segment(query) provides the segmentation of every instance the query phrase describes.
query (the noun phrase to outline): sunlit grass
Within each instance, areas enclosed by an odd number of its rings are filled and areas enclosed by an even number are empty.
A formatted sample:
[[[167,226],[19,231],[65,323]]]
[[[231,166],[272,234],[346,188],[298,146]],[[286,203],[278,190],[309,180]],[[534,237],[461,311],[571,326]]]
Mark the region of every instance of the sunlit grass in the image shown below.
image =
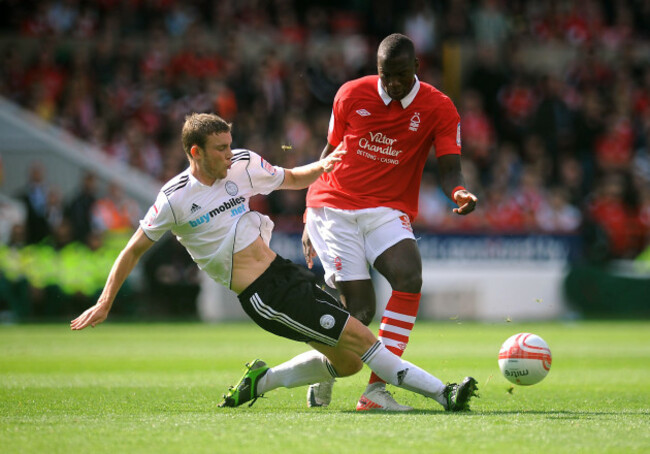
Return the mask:
[[[650,322],[599,322],[522,324],[512,323],[485,324],[456,321],[417,324],[405,357],[449,382],[472,374],[479,382],[481,398],[473,402],[471,414],[448,414],[435,402],[393,387],[396,399],[417,409],[409,414],[359,414],[353,409],[368,377],[368,370],[336,383],[332,405],[326,409],[306,409],[304,388],[274,390],[250,408],[220,409],[215,406],[224,391],[240,377],[244,363],[258,357],[274,365],[305,350],[305,346],[269,335],[251,324],[120,324],[108,322],[98,328],[72,333],[63,325],[0,326],[0,451],[9,453],[74,452],[199,452],[333,453],[500,452],[553,453],[650,452]],[[512,334],[525,331],[537,333],[547,341],[553,353],[553,366],[546,380],[532,387],[513,387],[500,375],[496,358],[501,343]]]

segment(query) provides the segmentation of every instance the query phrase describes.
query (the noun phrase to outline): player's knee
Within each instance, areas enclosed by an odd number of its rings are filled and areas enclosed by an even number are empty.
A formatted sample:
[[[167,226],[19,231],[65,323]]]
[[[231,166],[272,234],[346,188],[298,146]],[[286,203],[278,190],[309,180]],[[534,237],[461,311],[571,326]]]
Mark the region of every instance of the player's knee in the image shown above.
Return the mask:
[[[373,321],[376,311],[374,298],[370,299],[362,296],[349,296],[345,301],[346,308],[350,314],[365,325],[367,326]]]
[[[406,272],[401,270],[394,273],[390,282],[393,289],[398,291],[410,293],[420,293],[422,286],[422,279],[421,272]]]
[[[362,323],[367,326],[373,321],[376,311],[375,307],[367,307],[356,311],[350,314],[357,319]]]

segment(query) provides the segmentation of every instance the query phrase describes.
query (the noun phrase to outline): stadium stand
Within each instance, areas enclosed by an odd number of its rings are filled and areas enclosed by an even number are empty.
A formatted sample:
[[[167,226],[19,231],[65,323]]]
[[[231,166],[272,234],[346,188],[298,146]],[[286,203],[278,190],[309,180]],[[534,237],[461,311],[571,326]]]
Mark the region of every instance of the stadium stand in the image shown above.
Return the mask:
[[[214,111],[234,122],[234,142],[288,167],[313,160],[323,147],[333,95],[342,82],[374,71],[374,49],[381,38],[397,30],[414,38],[421,63],[420,78],[440,88],[455,101],[463,122],[464,169],[468,187],[481,198],[481,213],[461,219],[450,215],[449,202],[436,185],[436,165],[433,159],[425,169],[417,229],[425,233],[574,235],[583,239],[580,259],[595,263],[638,258],[650,243],[650,3],[641,1],[567,0],[540,2],[485,0],[423,1],[380,0],[367,2],[273,0],[180,1],[58,0],[32,2],[0,1],[0,93],[1,163],[3,170],[0,191],[12,197],[24,186],[31,162],[14,151],[28,148],[47,169],[49,185],[57,186],[68,204],[86,169],[98,174],[104,186],[113,181],[142,206],[152,200],[151,190],[185,165],[176,131],[185,114],[194,111]],[[280,231],[299,232],[305,197],[285,191],[257,200],[259,208],[272,214]],[[17,121],[28,118],[26,130]]]

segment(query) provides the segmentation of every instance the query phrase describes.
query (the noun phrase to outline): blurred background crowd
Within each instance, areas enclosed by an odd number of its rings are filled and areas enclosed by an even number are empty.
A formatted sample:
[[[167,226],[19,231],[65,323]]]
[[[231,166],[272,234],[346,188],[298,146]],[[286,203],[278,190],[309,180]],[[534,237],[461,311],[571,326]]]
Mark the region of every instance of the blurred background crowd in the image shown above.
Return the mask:
[[[349,79],[376,72],[375,58],[378,42],[392,32],[403,32],[414,40],[420,62],[419,77],[451,96],[462,119],[463,168],[468,188],[480,197],[480,210],[467,217],[452,216],[449,201],[436,183],[436,163],[433,157],[425,168],[416,227],[420,232],[572,234],[582,237],[586,259],[636,258],[650,243],[650,0],[551,0],[542,2],[518,0],[352,0],[310,1],[288,0],[61,0],[39,1],[0,0],[0,94],[116,158],[164,182],[187,166],[179,135],[185,114],[210,110],[234,123],[234,146],[254,150],[279,166],[290,167],[316,160],[325,144],[332,100],[339,86]],[[25,202],[26,223],[14,222],[2,242],[17,245],[49,242],[59,249],[76,240],[94,249],[105,231],[131,231],[141,214],[116,185],[99,194],[91,174],[85,176],[75,197],[64,201],[55,187],[45,184],[47,170],[34,164],[22,194],[12,194]],[[301,231],[305,192],[284,191],[256,199],[256,208],[271,213],[279,230]]]

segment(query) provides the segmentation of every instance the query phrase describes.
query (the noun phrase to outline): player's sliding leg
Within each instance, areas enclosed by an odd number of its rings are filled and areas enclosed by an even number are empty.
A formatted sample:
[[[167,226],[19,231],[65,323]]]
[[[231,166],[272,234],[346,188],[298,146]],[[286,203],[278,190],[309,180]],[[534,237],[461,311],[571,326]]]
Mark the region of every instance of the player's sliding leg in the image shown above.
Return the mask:
[[[381,342],[377,341],[362,357],[363,361],[377,374],[385,381],[393,385],[418,393],[435,400],[443,406],[447,411],[460,411],[469,410],[469,402],[472,396],[476,396],[477,386],[476,379],[467,376],[460,385],[455,383],[444,385],[439,379],[411,363],[403,360],[389,351]]]
[[[314,342],[309,343],[323,354],[312,352],[303,353],[271,370],[263,361],[257,360],[247,366],[247,370],[238,384],[230,390],[219,407],[235,407],[249,401],[253,402],[264,393],[281,386],[293,387],[321,381],[331,380],[336,376],[350,375],[360,370],[360,361],[364,362],[383,380],[391,384],[417,393],[435,400],[449,411],[457,411],[468,410],[471,397],[476,395],[476,380],[468,376],[460,385],[454,384],[444,385],[439,379],[411,363],[402,359],[389,351],[372,333],[367,327],[354,318],[350,317],[337,346],[333,347]]]
[[[399,357],[401,357],[409,341],[410,335],[416,319],[420,300],[420,293],[410,293],[393,291],[382,316],[378,337],[388,350]],[[376,373],[372,372],[366,389],[360,398],[356,407],[357,411],[380,409],[388,411],[407,411],[413,408],[397,403],[385,387],[385,382]]]
[[[253,401],[265,393],[279,387],[292,388],[317,383],[331,383],[336,377],[352,375],[360,370],[363,365],[359,358],[349,351],[337,351],[333,349],[331,355],[337,363],[338,371],[333,366],[329,359],[317,351],[309,351],[299,355],[286,362],[274,367],[270,368],[261,360],[256,360],[246,365],[247,369],[237,385],[230,388],[228,394],[224,395],[224,400],[219,406],[235,407],[249,401]]]
[[[393,354],[357,319],[350,317],[335,348],[315,342],[309,343],[324,355],[312,352],[302,354],[275,368],[269,376],[270,370],[263,361],[257,360],[251,364],[238,384],[229,391],[220,406],[234,407],[249,401],[254,402],[262,393],[281,386],[294,387],[316,382],[330,380],[337,375],[350,375],[361,369],[361,360],[368,365],[376,374],[386,382],[436,400],[447,410],[456,411],[469,409],[469,401],[477,389],[475,380],[469,376],[459,385],[445,385],[437,378],[411,363]]]
[[[342,335],[337,347],[349,350],[359,355],[363,362],[367,364],[381,379],[388,383],[417,393],[436,400],[447,410],[453,411],[468,410],[471,397],[476,395],[477,388],[475,379],[468,377],[459,385],[455,384],[444,385],[439,379],[411,363],[402,359],[388,350],[381,342],[376,339],[370,330],[357,320],[351,317]],[[335,368],[337,363],[333,363]]]
[[[338,374],[331,364],[329,360],[317,351],[308,351],[295,357],[288,361],[270,369],[267,374],[263,377],[259,384],[259,392],[262,393],[275,389],[279,387],[292,388],[322,381],[328,381],[338,377]]]

